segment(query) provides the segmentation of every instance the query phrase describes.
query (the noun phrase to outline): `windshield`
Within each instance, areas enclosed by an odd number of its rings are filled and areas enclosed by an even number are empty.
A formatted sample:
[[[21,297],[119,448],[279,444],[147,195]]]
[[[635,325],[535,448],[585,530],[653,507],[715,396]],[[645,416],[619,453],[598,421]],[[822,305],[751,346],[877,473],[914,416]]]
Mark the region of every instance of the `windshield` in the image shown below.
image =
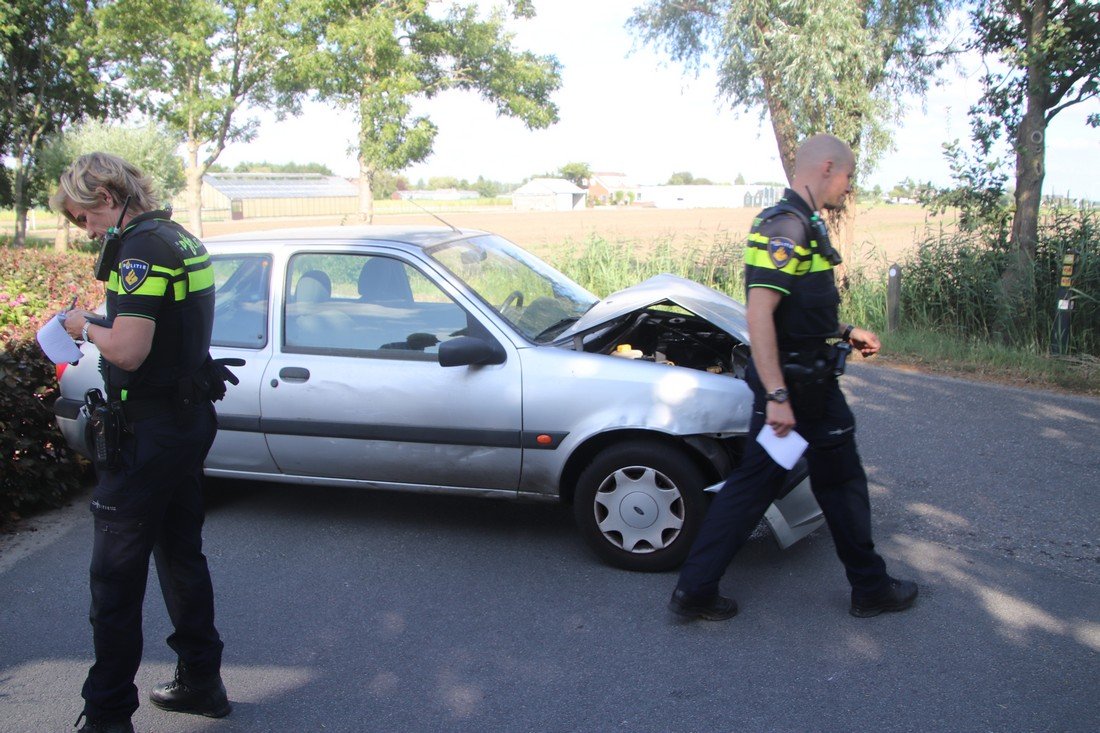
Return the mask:
[[[469,288],[493,308],[517,330],[529,339],[538,342],[550,341],[595,304],[599,299],[547,264],[504,239],[492,234],[444,244],[427,251],[429,255],[467,284]]]

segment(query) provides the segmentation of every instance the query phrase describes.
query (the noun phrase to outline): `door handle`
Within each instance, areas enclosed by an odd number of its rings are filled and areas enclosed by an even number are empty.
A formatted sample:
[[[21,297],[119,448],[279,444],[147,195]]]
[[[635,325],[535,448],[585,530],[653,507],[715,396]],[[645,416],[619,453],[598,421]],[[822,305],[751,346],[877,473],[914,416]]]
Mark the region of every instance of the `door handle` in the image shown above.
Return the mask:
[[[294,381],[303,382],[308,380],[310,376],[310,373],[308,369],[300,367],[285,367],[280,370],[279,375],[280,378],[287,381]]]

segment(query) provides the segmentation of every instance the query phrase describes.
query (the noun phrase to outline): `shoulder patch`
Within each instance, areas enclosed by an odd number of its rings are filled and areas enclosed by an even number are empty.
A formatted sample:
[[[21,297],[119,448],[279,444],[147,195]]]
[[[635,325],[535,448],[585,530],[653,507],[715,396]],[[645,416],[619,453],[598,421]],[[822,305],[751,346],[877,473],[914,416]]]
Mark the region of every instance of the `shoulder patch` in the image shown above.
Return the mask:
[[[122,287],[127,294],[132,293],[137,290],[146,279],[150,271],[150,265],[145,261],[133,258],[124,260],[119,263],[119,280]]]
[[[795,245],[793,241],[785,237],[774,237],[769,240],[768,247],[768,253],[773,264],[778,269],[783,269],[790,261],[794,253]]]

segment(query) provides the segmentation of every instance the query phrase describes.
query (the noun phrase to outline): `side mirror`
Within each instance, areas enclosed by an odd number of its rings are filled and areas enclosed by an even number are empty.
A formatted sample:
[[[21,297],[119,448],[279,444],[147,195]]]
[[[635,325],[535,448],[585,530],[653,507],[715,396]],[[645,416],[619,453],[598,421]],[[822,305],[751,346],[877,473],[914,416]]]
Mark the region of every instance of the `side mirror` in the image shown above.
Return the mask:
[[[505,362],[506,356],[504,349],[495,341],[477,337],[463,336],[443,342],[438,347],[438,360],[440,365],[444,367],[500,364]]]

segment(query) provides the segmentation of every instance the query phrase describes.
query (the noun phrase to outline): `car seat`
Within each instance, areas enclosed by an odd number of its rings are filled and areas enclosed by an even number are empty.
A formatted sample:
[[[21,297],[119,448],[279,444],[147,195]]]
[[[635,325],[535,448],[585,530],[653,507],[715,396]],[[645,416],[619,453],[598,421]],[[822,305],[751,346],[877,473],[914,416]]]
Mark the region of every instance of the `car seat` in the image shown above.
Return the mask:
[[[331,298],[331,281],[327,273],[319,270],[309,270],[301,276],[295,286],[293,297],[293,302],[306,303],[319,303],[327,301]]]
[[[384,257],[370,257],[361,269],[358,284],[358,291],[362,302],[393,306],[407,306],[413,303],[412,291],[404,265],[397,260]]]

